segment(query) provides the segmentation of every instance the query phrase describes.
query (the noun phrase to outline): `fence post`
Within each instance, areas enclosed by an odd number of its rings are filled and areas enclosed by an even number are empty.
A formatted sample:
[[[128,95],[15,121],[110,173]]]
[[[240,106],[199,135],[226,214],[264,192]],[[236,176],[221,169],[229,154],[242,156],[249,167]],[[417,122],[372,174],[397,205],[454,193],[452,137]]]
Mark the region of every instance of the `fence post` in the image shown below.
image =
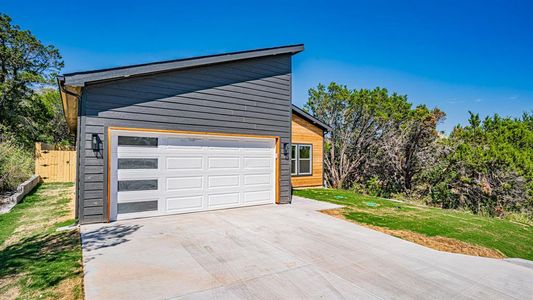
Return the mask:
[[[35,151],[34,170],[34,174],[35,174],[39,175],[41,172],[39,165],[39,161],[41,156],[41,148],[42,150],[41,144],[42,143],[38,142],[36,143],[35,144]]]
[[[41,144],[42,143],[39,142],[35,143],[35,153],[37,158],[38,154],[40,154],[41,149],[42,147],[41,148]]]

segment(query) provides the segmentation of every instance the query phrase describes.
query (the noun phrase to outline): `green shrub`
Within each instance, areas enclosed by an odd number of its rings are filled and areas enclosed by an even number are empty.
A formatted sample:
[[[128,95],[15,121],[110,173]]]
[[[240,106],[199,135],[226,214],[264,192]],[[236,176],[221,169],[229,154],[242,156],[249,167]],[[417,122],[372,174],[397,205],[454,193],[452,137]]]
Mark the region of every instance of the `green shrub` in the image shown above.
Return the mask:
[[[431,199],[430,203],[445,208],[466,208],[473,212],[492,216],[503,217],[510,213],[514,213],[523,217],[533,218],[533,114],[526,113],[520,118],[501,117],[497,115],[487,117],[482,121],[477,114],[471,114],[468,126],[456,126],[445,142],[446,150],[435,168],[427,173],[431,186],[430,193]]]
[[[13,191],[21,183],[28,179],[33,173],[34,161],[31,153],[8,142],[0,143],[0,192]]]
[[[373,196],[385,196],[384,192],[382,188],[382,184],[380,181],[379,177],[375,175],[366,181],[366,183],[365,187],[368,194],[368,195]]]

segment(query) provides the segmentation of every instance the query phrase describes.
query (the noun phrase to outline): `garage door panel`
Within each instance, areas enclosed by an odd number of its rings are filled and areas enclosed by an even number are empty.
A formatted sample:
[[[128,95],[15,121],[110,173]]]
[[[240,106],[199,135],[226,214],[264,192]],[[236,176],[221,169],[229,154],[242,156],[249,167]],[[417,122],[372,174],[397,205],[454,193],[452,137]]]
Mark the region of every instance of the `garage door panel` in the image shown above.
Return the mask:
[[[118,203],[125,202],[135,202],[142,201],[150,199],[159,199],[157,198],[159,194],[156,190],[155,194],[154,191],[139,191],[137,192],[119,192],[117,193],[117,197]]]
[[[207,176],[207,180],[208,184],[207,187],[208,189],[226,187],[239,187],[240,183],[240,177],[237,173],[236,175],[213,175]]]
[[[208,169],[239,169],[240,167],[240,159],[237,155],[232,157],[209,157],[208,160]]]
[[[190,196],[170,197],[166,198],[166,210],[170,212],[187,210],[194,209],[203,209],[203,195],[197,195],[195,196]]]
[[[269,190],[264,190],[262,191],[258,191],[244,192],[243,195],[244,197],[243,202],[246,203],[270,203],[273,195],[271,191]]]
[[[247,174],[243,175],[244,179],[244,183],[245,185],[249,185],[268,184],[266,185],[272,184],[272,174],[270,173],[260,173],[256,174]]]
[[[258,184],[256,185],[249,185],[242,188],[243,192],[249,192],[258,191],[271,190],[271,185],[269,184]]]
[[[167,177],[166,182],[166,191],[169,192],[194,189],[203,190],[203,176],[188,176],[186,177]]]
[[[232,192],[229,192],[225,193],[221,193],[208,195],[208,207],[211,208],[218,208],[223,206],[225,207],[238,205],[240,200],[240,193]]]
[[[186,156],[178,157],[174,156],[168,157],[167,155],[166,160],[166,170],[199,170],[203,169],[203,156]]]
[[[247,169],[270,168],[269,169],[273,167],[273,163],[271,158],[267,157],[246,157],[248,158],[244,158],[244,168]]]

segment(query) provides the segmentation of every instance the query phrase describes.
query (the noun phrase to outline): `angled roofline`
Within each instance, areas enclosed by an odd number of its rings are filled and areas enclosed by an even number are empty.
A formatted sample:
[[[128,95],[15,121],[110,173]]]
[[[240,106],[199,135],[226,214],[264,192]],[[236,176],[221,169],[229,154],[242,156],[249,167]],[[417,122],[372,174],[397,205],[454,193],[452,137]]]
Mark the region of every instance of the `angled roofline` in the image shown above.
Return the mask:
[[[297,44],[284,46],[226,53],[179,59],[132,65],[103,69],[79,72],[69,73],[58,76],[58,81],[60,85],[76,87],[82,87],[91,82],[98,82],[123,78],[134,76],[138,76],[187,68],[202,66],[206,65],[247,59],[274,55],[287,54],[295,54],[304,50],[304,44]]]
[[[322,128],[324,131],[329,132],[331,131],[331,127],[324,123],[319,120],[310,114],[304,111],[298,107],[296,105],[292,104],[292,111],[301,117],[314,124]]]

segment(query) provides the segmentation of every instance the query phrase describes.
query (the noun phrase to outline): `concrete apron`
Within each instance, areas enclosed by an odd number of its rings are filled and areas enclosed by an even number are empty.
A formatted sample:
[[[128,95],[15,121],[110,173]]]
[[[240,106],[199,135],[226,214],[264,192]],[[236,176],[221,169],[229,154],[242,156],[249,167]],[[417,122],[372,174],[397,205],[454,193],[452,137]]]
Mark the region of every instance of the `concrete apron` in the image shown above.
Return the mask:
[[[114,223],[82,226],[85,299],[167,299],[172,298],[203,299],[295,299],[334,298],[338,299],[439,298],[493,298],[530,299],[533,294],[533,269],[500,260],[440,252],[320,213],[315,210],[337,207],[331,204],[295,197],[292,205],[271,205],[123,221]]]

